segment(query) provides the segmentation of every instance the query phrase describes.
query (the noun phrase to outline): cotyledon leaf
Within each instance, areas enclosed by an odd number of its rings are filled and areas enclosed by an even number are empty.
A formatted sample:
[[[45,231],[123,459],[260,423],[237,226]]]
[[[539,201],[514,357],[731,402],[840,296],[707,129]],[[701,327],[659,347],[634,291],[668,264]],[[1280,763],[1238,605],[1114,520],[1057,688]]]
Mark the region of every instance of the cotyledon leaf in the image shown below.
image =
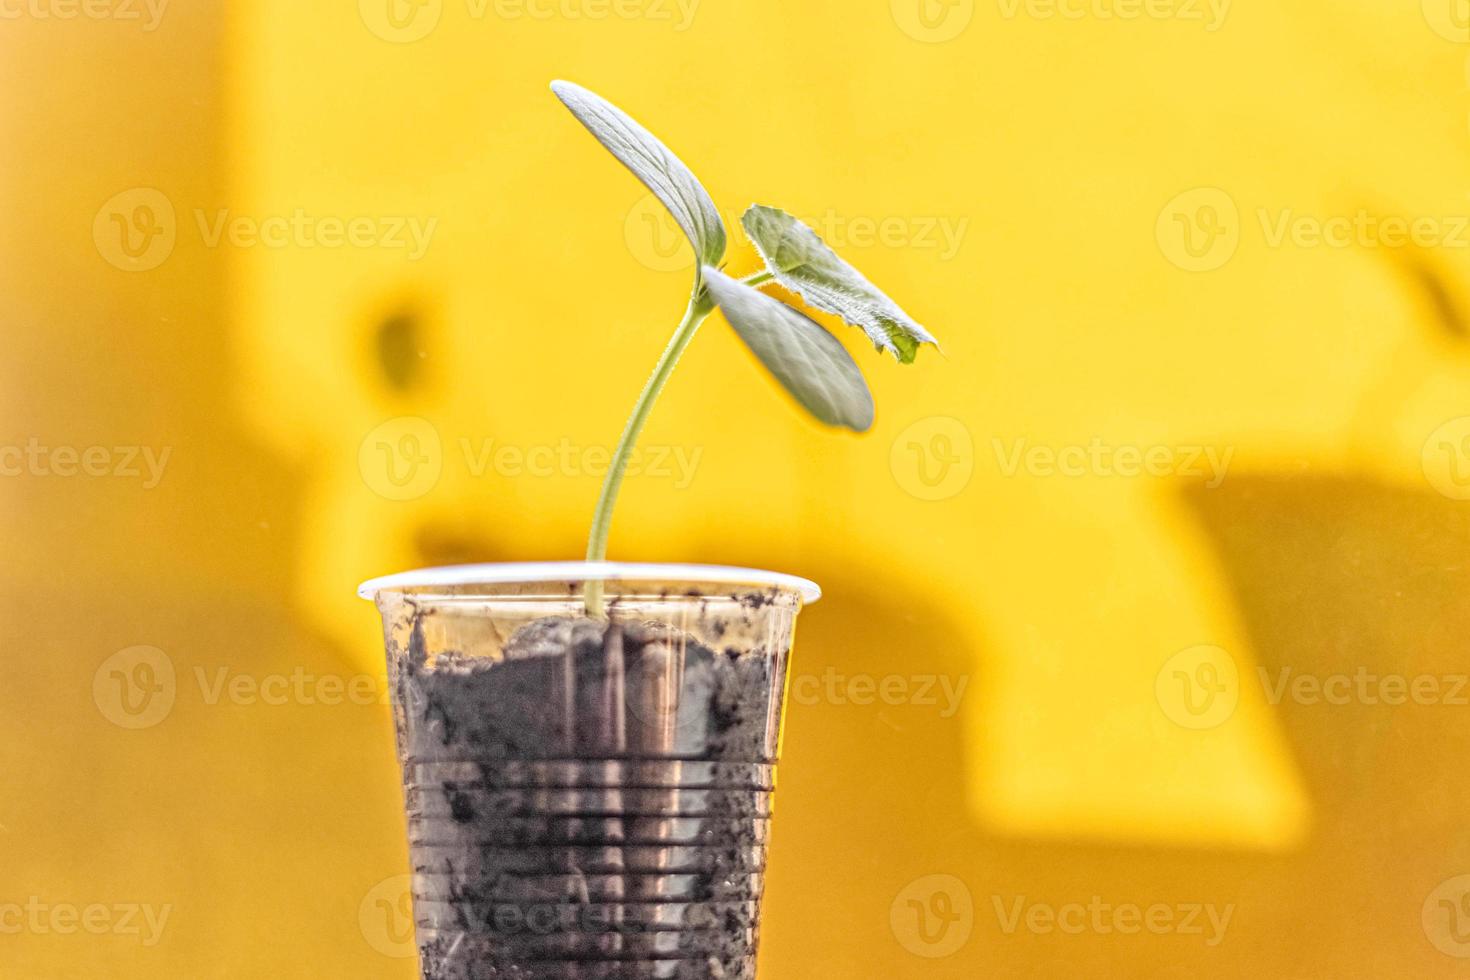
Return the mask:
[[[769,371],[809,413],[825,424],[865,431],[873,424],[875,404],[859,369],[842,344],[814,320],[777,299],[741,283],[708,266],[704,271],[706,286],[731,326]]]
[[[685,164],[645,128],[607,100],[574,83],[559,80],[552,83],[553,92],[604,147],[626,166],[668,209],[693,246],[700,264],[717,265],[724,256],[727,240],[724,224],[710,196]]]
[[[779,209],[753,204],[745,213],[741,222],[767,267],[780,284],[799,294],[807,303],[864,330],[878,350],[890,350],[901,363],[912,363],[922,343],[937,344],[935,338],[892,300],[828,247],[813,230],[796,218]]]

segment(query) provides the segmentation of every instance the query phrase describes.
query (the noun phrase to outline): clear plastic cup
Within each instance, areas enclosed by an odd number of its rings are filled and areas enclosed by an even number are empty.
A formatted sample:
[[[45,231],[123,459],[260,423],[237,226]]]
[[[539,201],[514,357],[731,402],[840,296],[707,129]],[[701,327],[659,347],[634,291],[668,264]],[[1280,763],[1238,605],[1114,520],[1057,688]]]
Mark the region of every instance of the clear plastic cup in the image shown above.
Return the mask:
[[[788,664],[797,612],[821,594],[813,582],[736,567],[565,563],[432,568],[364,583],[361,594],[376,601],[383,619],[409,828],[415,914],[424,980],[506,977],[753,977]],[[589,581],[603,583],[601,616],[588,617],[583,594]]]

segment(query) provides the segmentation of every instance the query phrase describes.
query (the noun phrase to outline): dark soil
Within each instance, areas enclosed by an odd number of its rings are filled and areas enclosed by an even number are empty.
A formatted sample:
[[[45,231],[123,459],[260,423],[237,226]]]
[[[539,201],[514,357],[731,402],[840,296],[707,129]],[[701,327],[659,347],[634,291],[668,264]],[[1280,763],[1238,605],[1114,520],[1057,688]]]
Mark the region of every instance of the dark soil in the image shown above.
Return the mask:
[[[659,623],[621,623],[557,617],[533,621],[513,633],[500,660],[448,652],[429,661],[419,628],[396,677],[416,902],[424,980],[603,977],[735,978],[753,976],[785,652],[714,650],[689,635]]]

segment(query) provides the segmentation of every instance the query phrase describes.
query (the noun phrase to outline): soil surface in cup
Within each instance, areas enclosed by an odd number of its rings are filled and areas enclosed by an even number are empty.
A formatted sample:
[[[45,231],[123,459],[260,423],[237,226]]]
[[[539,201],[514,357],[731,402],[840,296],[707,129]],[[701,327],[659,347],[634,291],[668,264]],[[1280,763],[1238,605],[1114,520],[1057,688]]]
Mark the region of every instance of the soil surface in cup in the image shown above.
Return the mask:
[[[417,621],[394,678],[413,864],[415,912],[425,980],[469,980],[482,977],[753,977],[787,649],[771,650],[751,641],[717,650],[682,630],[657,622],[552,617],[524,623],[505,641],[500,657],[426,652],[424,624]]]

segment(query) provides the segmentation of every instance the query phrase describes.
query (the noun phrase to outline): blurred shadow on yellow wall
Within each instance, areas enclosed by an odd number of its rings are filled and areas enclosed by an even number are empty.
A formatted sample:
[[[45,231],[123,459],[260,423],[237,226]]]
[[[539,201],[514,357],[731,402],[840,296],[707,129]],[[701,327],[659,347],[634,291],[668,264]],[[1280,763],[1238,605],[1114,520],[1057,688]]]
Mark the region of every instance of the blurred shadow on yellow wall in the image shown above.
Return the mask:
[[[867,359],[882,414],[870,440],[840,440],[797,421],[719,324],[711,323],[660,408],[649,438],[702,452],[697,482],[635,481],[619,519],[618,555],[776,566],[819,578],[828,595],[801,623],[771,872],[764,969],[773,977],[1452,976],[1461,963],[1434,924],[1469,863],[1462,708],[1270,699],[1282,674],[1443,676],[1464,670],[1466,505],[1423,481],[1434,428],[1465,404],[1458,258],[1397,269],[1373,255],[1244,246],[1212,279],[1170,265],[1153,236],[1161,206],[1182,187],[1225,181],[1240,199],[1320,204],[1352,182],[1393,185],[1405,211],[1463,208],[1464,110],[1422,95],[1463,89],[1463,51],[1438,39],[1415,10],[1241,7],[1215,40],[1157,25],[988,17],[955,44],[919,44],[896,25],[894,4],[707,4],[687,35],[622,22],[476,23],[451,4],[437,36],[399,48],[372,34],[352,6],[260,2],[172,7],[154,34],[120,33],[113,24],[23,18],[0,25],[3,110],[4,444],[171,448],[166,479],[2,479],[4,644],[22,666],[0,690],[0,756],[13,790],[0,815],[0,902],[169,907],[160,941],[35,931],[0,935],[0,974],[22,977],[412,976],[401,890],[402,822],[371,609],[350,594],[356,579],[411,563],[576,555],[596,474],[542,480],[448,467],[433,491],[405,501],[373,483],[360,455],[383,423],[427,419],[451,461],[462,443],[605,445],[677,311],[688,271],[634,241],[643,196],[552,104],[543,83],[562,72],[607,88],[675,144],[728,204],[756,194],[811,214],[829,206],[972,222],[964,252],[858,247],[850,257],[926,316],[951,354],[906,372]],[[1239,447],[1241,458],[1221,486],[1013,478],[987,459],[991,436],[1060,444],[1090,440]],[[216,216],[290,215],[299,206],[332,215],[432,215],[440,230],[424,258],[208,244]],[[1195,644],[1226,652],[1239,680],[1234,715],[1198,732],[1176,723],[1155,687],[1161,664]],[[889,454],[912,424],[955,418],[974,438],[970,489],[932,502],[909,491]],[[155,270],[124,272],[93,233],[118,193],[159,192],[177,213],[173,251]],[[1094,902],[1197,916],[1160,933],[1042,928],[1046,912]],[[150,725],[132,727],[113,682],[160,683],[174,678]],[[842,74],[812,60],[812,36],[853,54]],[[372,683],[370,697],[323,699],[322,680]],[[311,691],[272,704],[259,685],[278,677]],[[713,79],[709,93],[659,80],[653,71]]]

